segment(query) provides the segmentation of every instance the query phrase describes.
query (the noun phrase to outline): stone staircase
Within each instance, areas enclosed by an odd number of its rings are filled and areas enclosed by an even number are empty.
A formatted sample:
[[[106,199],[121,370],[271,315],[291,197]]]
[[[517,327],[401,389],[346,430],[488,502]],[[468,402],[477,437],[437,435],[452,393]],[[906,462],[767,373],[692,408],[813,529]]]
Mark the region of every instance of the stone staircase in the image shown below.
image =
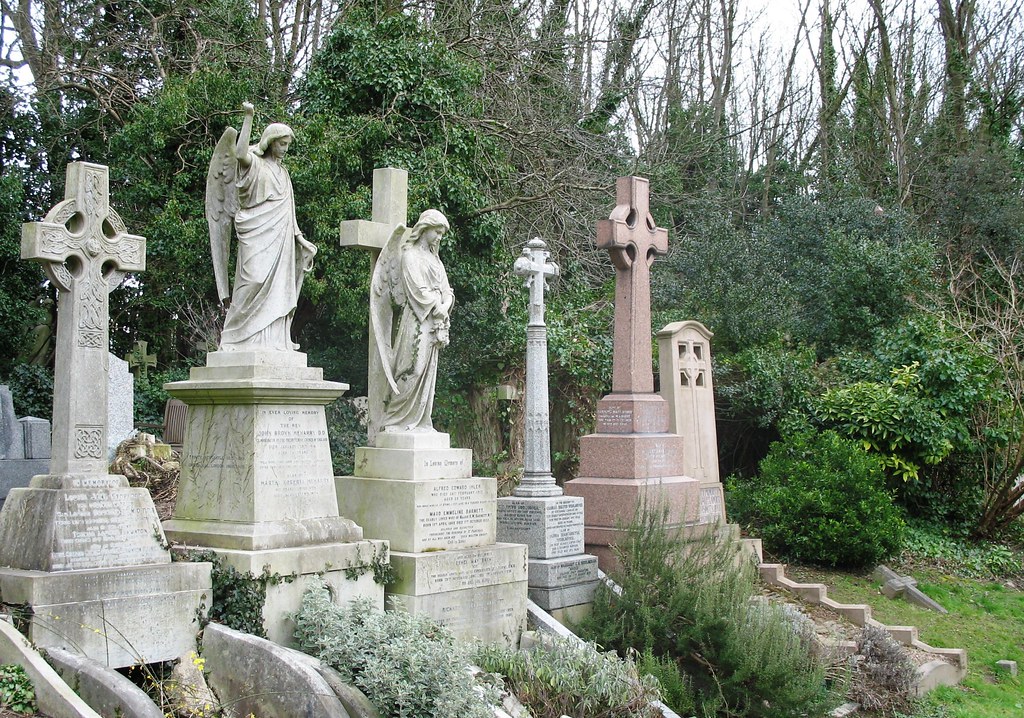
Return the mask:
[[[887,626],[872,618],[870,606],[862,604],[842,604],[828,597],[826,585],[818,583],[800,583],[786,577],[783,564],[762,563],[758,566],[761,579],[767,584],[785,589],[807,603],[825,607],[856,625],[862,627],[870,625],[885,630],[899,643],[935,657],[917,669],[917,694],[921,696],[939,685],[956,685],[965,677],[967,669],[967,650],[932,647],[919,639],[917,628],[912,626]]]

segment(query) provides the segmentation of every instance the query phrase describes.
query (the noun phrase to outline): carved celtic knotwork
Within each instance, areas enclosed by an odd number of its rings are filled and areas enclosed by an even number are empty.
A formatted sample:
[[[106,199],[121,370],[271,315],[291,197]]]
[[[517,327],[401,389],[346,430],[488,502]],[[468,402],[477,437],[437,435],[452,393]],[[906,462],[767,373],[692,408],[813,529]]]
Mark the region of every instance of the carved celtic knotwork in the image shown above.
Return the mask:
[[[94,426],[80,425],[75,427],[75,457],[80,459],[103,458],[103,426]]]

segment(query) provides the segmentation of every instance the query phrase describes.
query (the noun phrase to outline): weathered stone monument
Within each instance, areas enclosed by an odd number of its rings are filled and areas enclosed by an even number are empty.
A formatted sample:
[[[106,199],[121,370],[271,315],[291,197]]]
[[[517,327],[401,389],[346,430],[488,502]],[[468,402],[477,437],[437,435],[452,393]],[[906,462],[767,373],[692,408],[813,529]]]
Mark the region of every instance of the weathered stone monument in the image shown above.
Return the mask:
[[[137,340],[134,344],[131,351],[125,355],[124,359],[128,364],[130,370],[135,377],[148,382],[148,369],[157,367],[157,357],[155,353],[148,353],[148,342],[141,340]]]
[[[33,476],[48,473],[50,452],[50,421],[31,417],[16,418],[11,392],[6,385],[0,385],[0,507],[2,507],[10,490],[28,486]]]
[[[43,221],[23,225],[22,258],[39,260],[59,292],[54,388],[52,454],[49,473],[33,477],[30,487],[11,490],[0,517],[0,601],[28,606],[27,635],[37,646],[65,648],[114,667],[173,659],[195,647],[195,635],[210,598],[210,564],[172,563],[152,500],[146,488],[130,488],[125,477],[107,473],[106,413],[108,358],[108,292],[118,285],[125,271],[142,271],[145,266],[145,239],[128,233],[121,219],[109,206],[108,172],[104,166],[76,161],[67,167],[66,199],[54,207]]]
[[[658,332],[661,393],[670,407],[670,431],[685,438],[681,473],[700,481],[700,494],[697,521],[699,525],[722,523],[726,518],[723,489],[719,474],[718,451],[710,341],[713,335],[703,324],[695,321],[671,323]]]
[[[111,353],[108,357],[107,425],[107,462],[112,462],[120,443],[135,434],[134,415],[134,378],[129,369],[129,362],[121,359]]]
[[[532,239],[514,265],[514,272],[523,278],[530,291],[527,342],[524,438],[524,474],[512,497],[498,498],[497,539],[502,542],[527,544],[529,552],[528,596],[539,606],[559,618],[577,619],[592,601],[598,582],[596,557],[584,554],[584,501],[581,497],[565,496],[551,473],[546,326],[544,320],[544,293],[548,279],[558,275],[558,266],[550,262],[545,243],[539,239]]]
[[[656,256],[667,253],[667,231],[657,227],[649,211],[649,187],[646,178],[622,177],[616,184],[617,204],[608,219],[597,223],[597,247],[608,250],[616,270],[612,392],[598,402],[595,433],[581,438],[579,476],[565,485],[567,495],[584,497],[587,552],[597,555],[605,571],[613,565],[612,547],[622,535],[620,527],[630,523],[639,505],[667,508],[669,526],[683,526],[696,520],[699,500],[699,481],[682,473],[684,462],[684,439],[669,432],[669,407],[664,398],[654,392],[650,303],[650,267]]]
[[[248,147],[252,113],[248,105],[241,135],[236,144],[233,128],[227,130],[212,159],[207,198],[215,263],[228,256],[221,243],[230,239],[233,220],[251,241],[249,252],[260,246],[267,256],[239,257],[240,266],[231,293],[231,308],[219,351],[208,353],[205,367],[192,368],[189,380],[165,384],[167,392],[188,404],[178,495],[173,517],[163,525],[168,538],[191,547],[207,548],[239,572],[279,574],[287,580],[269,585],[263,615],[268,638],[282,644],[291,643],[294,625],[289,615],[297,611],[307,584],[322,577],[339,603],[364,595],[383,605],[383,587],[374,581],[374,565],[387,564],[387,542],[363,539],[361,528],[338,511],[324,406],[342,395],[349,385],[323,380],[323,369],[308,366],[306,357],[290,339],[290,321],[297,302],[297,277],[309,269],[299,255],[308,248],[299,241],[287,173],[280,161],[292,137],[286,125],[268,125],[258,146]],[[280,182],[268,197],[260,182]],[[253,178],[253,172],[275,173],[268,179]],[[237,170],[239,197],[233,206]],[[255,187],[255,195],[246,194],[246,187]],[[215,274],[225,277],[223,266]]]
[[[454,298],[438,255],[439,240],[448,227],[446,218],[434,209],[425,211],[412,229],[405,228],[405,174],[395,170],[377,170],[374,175],[374,221],[342,224],[343,244],[366,248],[383,247],[371,281],[371,353],[368,406],[371,445],[356,449],[355,475],[335,478],[339,508],[362,526],[367,536],[389,540],[396,581],[388,587],[388,601],[414,613],[426,613],[462,637],[517,642],[526,620],[527,548],[521,545],[496,543],[496,479],[473,476],[471,450],[450,447],[450,435],[434,430],[431,416],[439,350],[448,343],[448,314]]]

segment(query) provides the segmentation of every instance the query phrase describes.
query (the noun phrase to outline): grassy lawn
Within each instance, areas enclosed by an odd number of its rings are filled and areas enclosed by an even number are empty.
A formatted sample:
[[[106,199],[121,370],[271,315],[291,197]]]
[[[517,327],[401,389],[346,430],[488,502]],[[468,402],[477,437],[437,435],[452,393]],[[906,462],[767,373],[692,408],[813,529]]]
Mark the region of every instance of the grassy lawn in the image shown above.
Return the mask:
[[[916,569],[913,574],[922,590],[950,612],[944,615],[911,605],[901,599],[889,600],[879,593],[880,584],[864,576],[814,569],[789,567],[786,574],[799,580],[826,583],[831,598],[846,603],[868,603],[876,620],[891,625],[912,625],[918,627],[921,640],[936,647],[965,648],[968,654],[968,675],[960,687],[944,687],[930,693],[922,702],[913,718],[1024,718],[1024,675],[1013,678],[997,672],[995,665],[999,659],[1015,660],[1024,673],[1024,591],[1006,587],[997,582],[978,581],[946,575],[934,569]]]

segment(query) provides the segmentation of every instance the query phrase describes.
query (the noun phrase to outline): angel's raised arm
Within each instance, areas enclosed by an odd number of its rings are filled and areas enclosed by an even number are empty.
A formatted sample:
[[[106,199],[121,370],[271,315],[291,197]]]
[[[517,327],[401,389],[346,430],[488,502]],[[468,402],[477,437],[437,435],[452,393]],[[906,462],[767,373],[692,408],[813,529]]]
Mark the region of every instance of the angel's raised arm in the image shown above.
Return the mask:
[[[249,155],[249,148],[254,110],[254,106],[248,102],[244,102],[242,106],[244,113],[244,117],[242,127],[237,139],[235,147],[235,157],[239,163],[244,167],[248,167],[251,163]]]

